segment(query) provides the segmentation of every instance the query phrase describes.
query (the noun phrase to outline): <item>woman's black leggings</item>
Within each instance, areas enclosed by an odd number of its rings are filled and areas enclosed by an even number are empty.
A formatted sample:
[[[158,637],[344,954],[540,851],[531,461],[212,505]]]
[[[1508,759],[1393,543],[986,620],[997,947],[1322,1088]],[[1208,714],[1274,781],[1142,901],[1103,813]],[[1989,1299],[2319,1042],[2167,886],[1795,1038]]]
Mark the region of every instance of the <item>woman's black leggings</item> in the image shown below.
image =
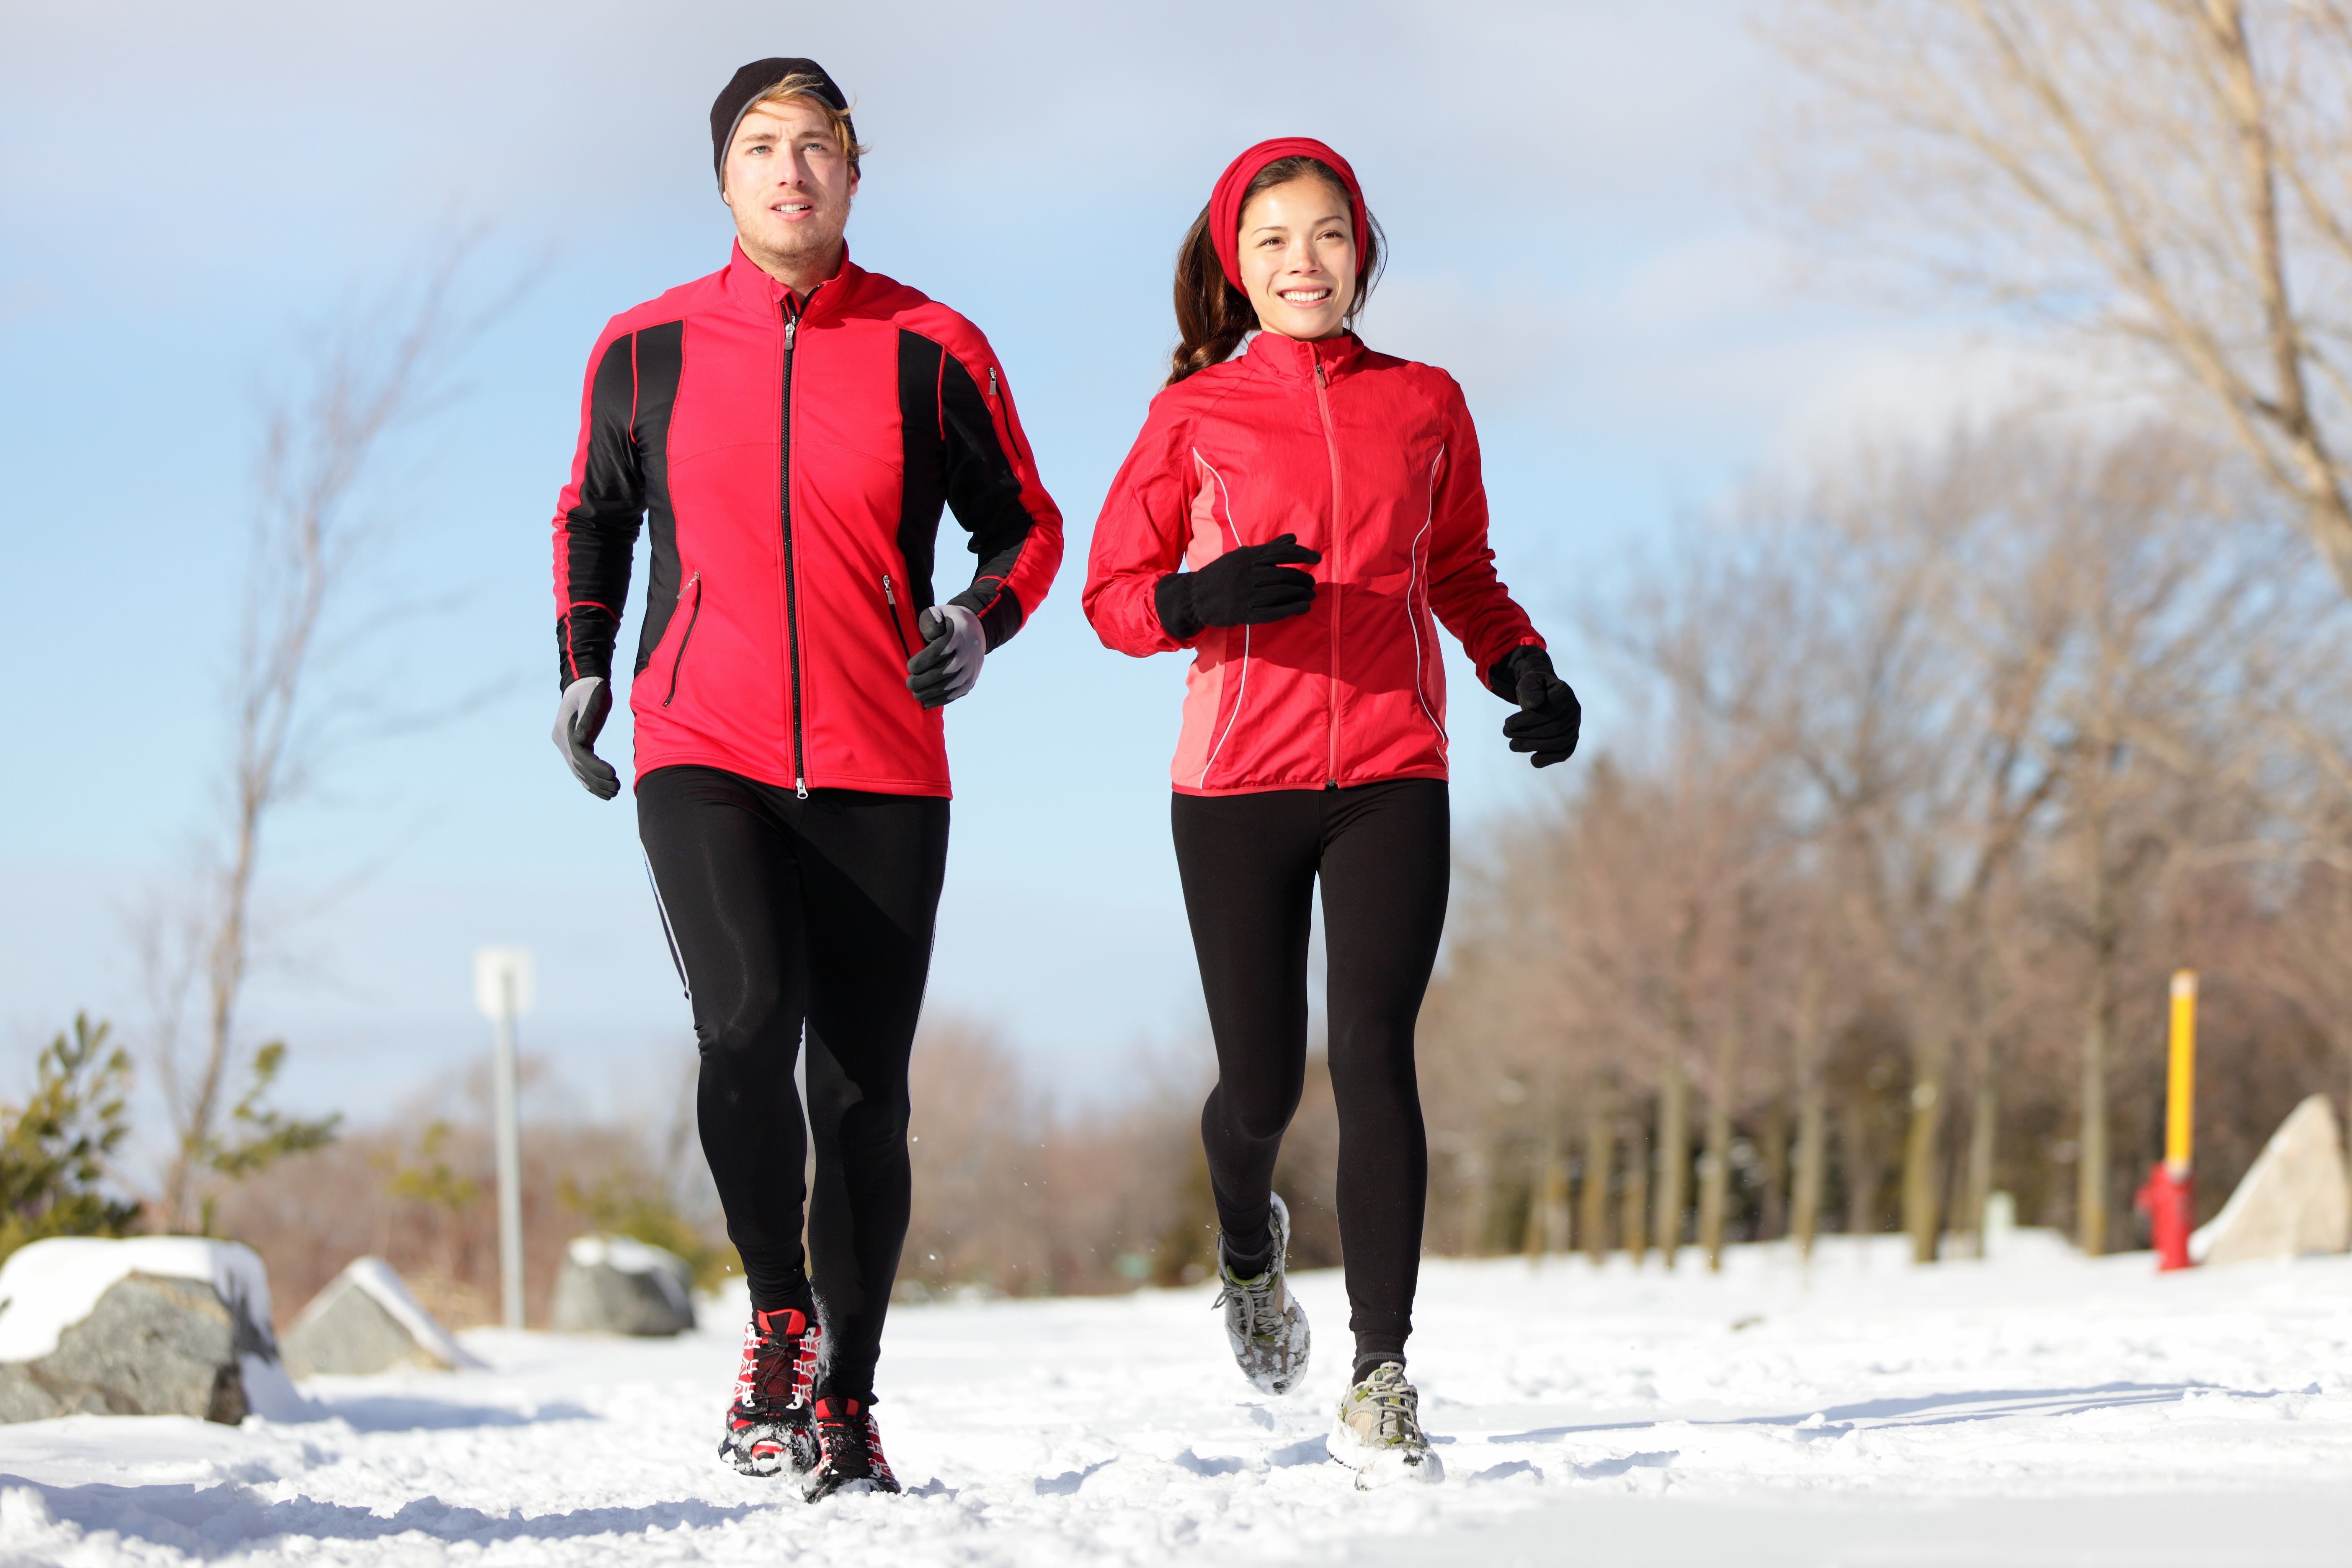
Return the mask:
[[[927,974],[949,838],[948,800],[818,789],[806,797],[712,767],[676,765],[646,774],[636,789],[640,832],[666,926],[689,996],[700,1055],[698,1108],[701,1142],[758,1310],[814,1306],[826,1335],[815,1394],[870,1398],[884,1320],[909,1217],[908,1065]],[[816,1142],[814,1193],[803,1194],[807,1141],[793,1070],[807,1023],[808,1128]],[[802,1237],[804,1196],[812,1268],[804,1272]]]
[[[1300,1102],[1307,1052],[1307,976],[1313,889],[1321,877],[1328,966],[1328,1056],[1340,1131],[1337,1202],[1357,1359],[1401,1354],[1411,1326],[1426,1194],[1427,1154],[1414,1067],[1414,1027],[1442,934],[1451,870],[1448,787],[1441,781],[1402,780],[1345,789],[1173,797],[1173,837],[1219,1066],[1219,1080],[1202,1110],[1202,1133],[1218,1215],[1230,1251],[1245,1258],[1265,1249],[1271,1183],[1283,1134]]]

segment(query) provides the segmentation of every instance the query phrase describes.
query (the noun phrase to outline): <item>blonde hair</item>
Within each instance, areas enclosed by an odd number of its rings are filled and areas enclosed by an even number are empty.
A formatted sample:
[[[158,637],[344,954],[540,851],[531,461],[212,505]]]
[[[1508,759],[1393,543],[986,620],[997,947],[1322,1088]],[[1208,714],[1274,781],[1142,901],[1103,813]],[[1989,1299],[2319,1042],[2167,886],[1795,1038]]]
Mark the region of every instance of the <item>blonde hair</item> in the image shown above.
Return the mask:
[[[853,177],[858,174],[860,157],[872,149],[854,140],[851,110],[835,107],[824,95],[829,84],[818,76],[797,72],[782,79],[752,100],[737,117],[738,129],[742,117],[761,105],[784,102],[796,99],[807,100],[826,118],[842,154],[847,159]]]

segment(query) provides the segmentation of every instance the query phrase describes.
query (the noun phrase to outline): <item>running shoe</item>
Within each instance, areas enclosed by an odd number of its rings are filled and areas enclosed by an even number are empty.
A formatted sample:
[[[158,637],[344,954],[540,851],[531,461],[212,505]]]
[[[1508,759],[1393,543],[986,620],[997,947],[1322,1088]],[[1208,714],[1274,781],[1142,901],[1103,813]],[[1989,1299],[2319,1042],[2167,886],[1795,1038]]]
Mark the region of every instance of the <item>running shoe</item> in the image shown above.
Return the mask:
[[[803,1483],[803,1498],[813,1503],[840,1491],[862,1491],[894,1494],[902,1490],[885,1458],[869,1401],[849,1398],[828,1398],[815,1401],[814,1424],[818,1457]]]
[[[744,1475],[772,1476],[788,1469],[803,1473],[816,1462],[816,1444],[810,1428],[810,1396],[822,1329],[801,1310],[787,1309],[754,1314],[745,1331],[742,1356],[719,1449],[720,1457]]]
[[[1433,1484],[1443,1479],[1443,1467],[1418,1422],[1418,1395],[1397,1363],[1382,1363],[1349,1389],[1339,1407],[1327,1444],[1332,1458],[1356,1471],[1356,1487],[1360,1491],[1406,1480]]]
[[[1271,1258],[1264,1273],[1247,1279],[1236,1278],[1226,1262],[1222,1237],[1219,1247],[1219,1272],[1222,1289],[1214,1305],[1223,1309],[1228,1342],[1239,1368],[1255,1387],[1268,1394],[1286,1394],[1304,1374],[1308,1364],[1312,1340],[1306,1314],[1286,1289],[1286,1269],[1290,1225],[1286,1205],[1277,1194],[1270,1197]]]

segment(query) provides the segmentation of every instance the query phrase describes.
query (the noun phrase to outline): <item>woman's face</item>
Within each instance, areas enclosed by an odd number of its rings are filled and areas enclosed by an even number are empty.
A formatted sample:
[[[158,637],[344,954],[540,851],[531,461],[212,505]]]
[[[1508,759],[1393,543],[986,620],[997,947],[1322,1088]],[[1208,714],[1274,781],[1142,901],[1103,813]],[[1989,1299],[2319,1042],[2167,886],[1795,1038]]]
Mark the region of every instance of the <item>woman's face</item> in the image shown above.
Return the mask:
[[[1319,340],[1340,332],[1356,288],[1358,251],[1347,197],[1324,179],[1307,174],[1269,189],[1248,200],[1241,215],[1238,254],[1243,285],[1264,329],[1297,340]]]

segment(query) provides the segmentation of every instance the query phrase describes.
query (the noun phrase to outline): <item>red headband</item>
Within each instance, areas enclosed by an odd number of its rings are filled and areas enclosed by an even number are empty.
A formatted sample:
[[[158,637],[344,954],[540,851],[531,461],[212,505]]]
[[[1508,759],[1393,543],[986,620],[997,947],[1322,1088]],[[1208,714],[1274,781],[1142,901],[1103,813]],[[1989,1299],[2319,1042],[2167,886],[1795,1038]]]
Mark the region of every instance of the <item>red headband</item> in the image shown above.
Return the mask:
[[[1360,279],[1369,234],[1367,214],[1360,186],[1349,163],[1327,144],[1310,138],[1281,138],[1262,142],[1245,151],[1229,164],[1216,184],[1209,207],[1210,232],[1226,279],[1236,289],[1243,288],[1238,263],[1238,234],[1244,192],[1258,174],[1274,162],[1291,157],[1311,157],[1328,165],[1343,182],[1349,200],[1351,223],[1359,252]]]

